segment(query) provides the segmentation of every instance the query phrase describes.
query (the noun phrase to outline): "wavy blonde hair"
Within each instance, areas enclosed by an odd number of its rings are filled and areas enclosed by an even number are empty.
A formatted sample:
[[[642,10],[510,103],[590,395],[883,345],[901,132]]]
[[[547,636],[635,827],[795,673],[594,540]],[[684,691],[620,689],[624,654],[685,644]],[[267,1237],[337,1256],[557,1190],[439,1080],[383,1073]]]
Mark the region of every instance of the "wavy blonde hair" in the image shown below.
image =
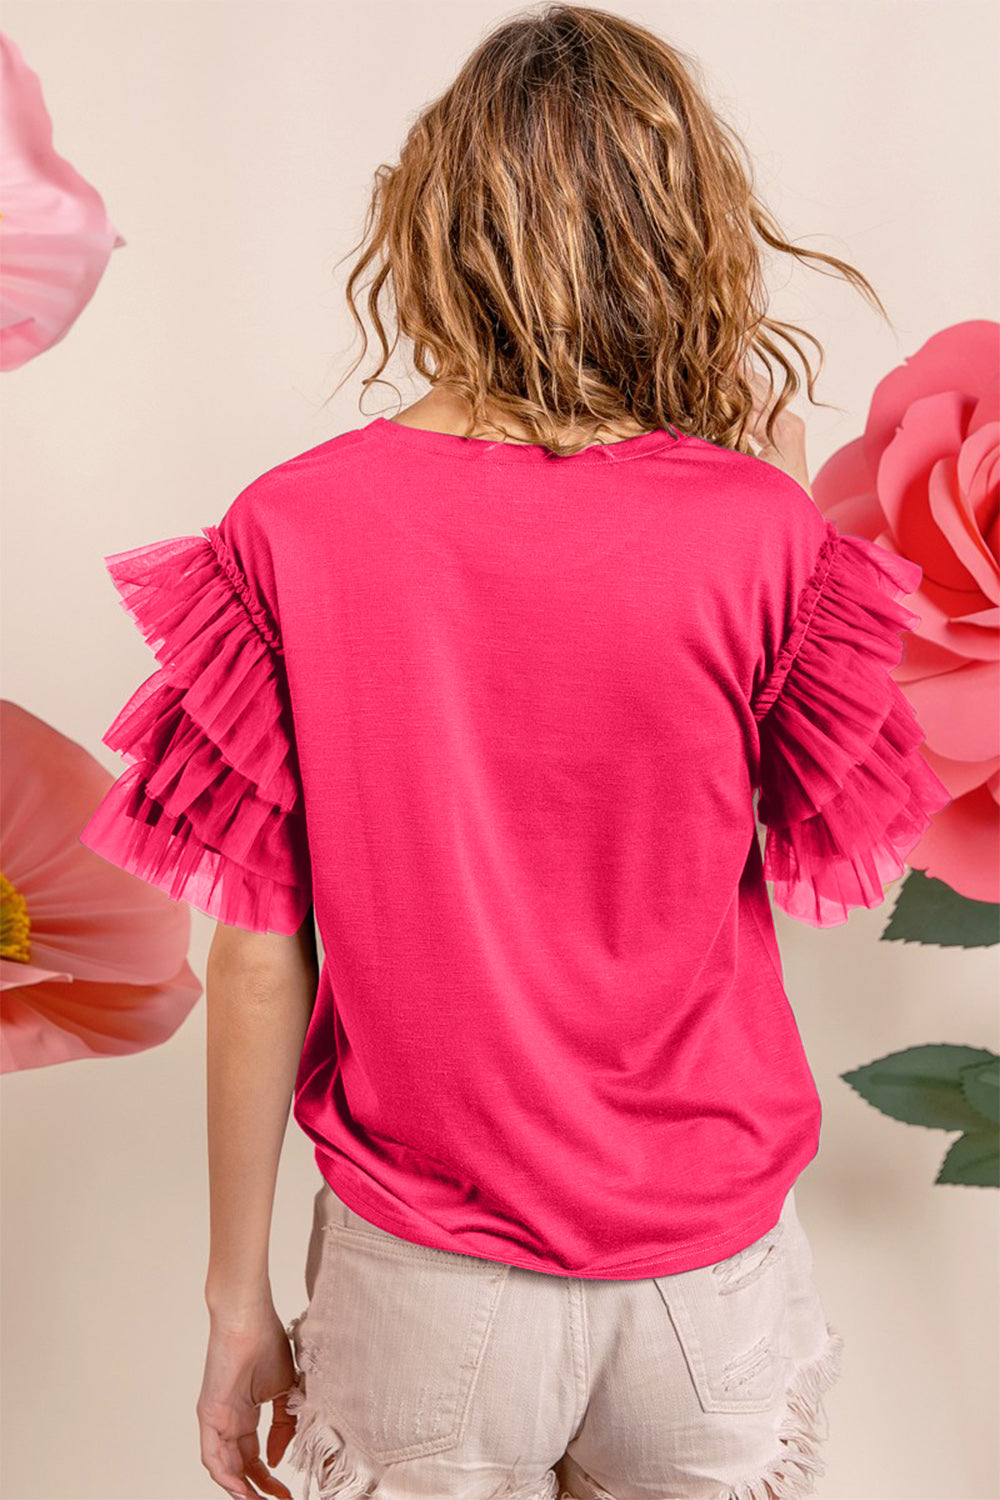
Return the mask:
[[[379,383],[401,333],[413,342],[413,368],[433,385],[449,388],[471,407],[467,436],[507,414],[556,455],[569,455],[585,444],[566,442],[566,429],[597,432],[621,423],[694,435],[748,453],[754,359],[764,366],[772,397],[776,364],[784,384],[769,413],[765,438],[801,383],[782,342],[802,360],[809,400],[823,362],[822,345],[804,329],[768,317],[762,247],[834,269],[891,321],[869,281],[843,259],[789,243],[754,191],[752,164],[739,138],[707,102],[696,60],[624,17],[583,6],[551,4],[516,12],[475,48],[450,86],[421,113],[406,135],[397,166],[380,165],[346,288],[347,303],[364,345],[346,380],[365,356],[369,342],[356,300],[365,273],[373,269],[366,305],[381,346],[381,361],[362,386]],[[384,292],[392,292],[397,332],[390,346],[380,306]],[[795,334],[813,344],[820,359],[815,373]]]

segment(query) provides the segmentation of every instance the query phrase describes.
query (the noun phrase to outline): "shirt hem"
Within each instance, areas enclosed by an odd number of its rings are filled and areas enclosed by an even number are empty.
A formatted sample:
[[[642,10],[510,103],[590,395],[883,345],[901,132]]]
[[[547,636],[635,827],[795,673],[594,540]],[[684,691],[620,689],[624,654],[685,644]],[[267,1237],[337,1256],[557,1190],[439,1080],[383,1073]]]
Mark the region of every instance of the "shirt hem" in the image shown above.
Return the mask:
[[[687,1245],[669,1255],[648,1257],[610,1269],[579,1268],[570,1270],[503,1254],[487,1255],[483,1251],[466,1248],[458,1250],[453,1243],[445,1243],[445,1236],[429,1235],[416,1239],[410,1225],[367,1196],[352,1182],[338,1182],[336,1170],[326,1171],[334,1163],[325,1155],[321,1166],[318,1154],[316,1163],[321,1175],[334,1193],[351,1210],[387,1232],[414,1244],[500,1263],[539,1273],[571,1279],[631,1280],[678,1274],[710,1265],[734,1255],[751,1244],[777,1224],[787,1197],[800,1173],[796,1172],[778,1192],[768,1191],[766,1206],[743,1218],[725,1234]]]

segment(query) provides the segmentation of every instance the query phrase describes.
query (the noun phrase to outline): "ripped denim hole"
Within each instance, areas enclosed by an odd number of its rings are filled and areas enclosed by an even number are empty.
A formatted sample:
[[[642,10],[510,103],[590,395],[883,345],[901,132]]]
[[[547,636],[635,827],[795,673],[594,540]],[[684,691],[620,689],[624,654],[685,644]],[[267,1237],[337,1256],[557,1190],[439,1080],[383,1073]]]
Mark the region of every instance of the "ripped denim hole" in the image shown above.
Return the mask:
[[[766,1468],[755,1476],[718,1492],[712,1500],[800,1500],[815,1493],[816,1482],[827,1472],[821,1454],[821,1445],[828,1436],[828,1418],[823,1398],[840,1377],[844,1342],[838,1331],[827,1323],[827,1340],[818,1358],[799,1369],[788,1390],[786,1411],[778,1432],[780,1452]]]
[[[712,1272],[720,1284],[720,1294],[725,1295],[748,1285],[769,1269],[779,1249],[785,1225],[779,1223],[771,1230],[765,1244],[756,1242],[735,1255],[712,1265]],[[754,1255],[760,1257],[754,1265],[753,1260]]]
[[[728,1363],[723,1373],[722,1379],[727,1392],[733,1391],[748,1383],[766,1367],[771,1360],[772,1346],[770,1340],[765,1337]]]

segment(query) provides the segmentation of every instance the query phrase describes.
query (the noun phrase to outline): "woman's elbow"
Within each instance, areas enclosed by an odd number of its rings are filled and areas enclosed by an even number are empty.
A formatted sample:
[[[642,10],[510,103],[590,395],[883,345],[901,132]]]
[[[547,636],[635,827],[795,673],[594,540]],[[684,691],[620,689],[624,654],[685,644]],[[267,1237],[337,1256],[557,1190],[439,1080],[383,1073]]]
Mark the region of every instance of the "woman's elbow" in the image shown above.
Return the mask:
[[[311,980],[318,973],[318,958],[311,908],[297,933],[289,935],[271,932],[261,933],[217,921],[208,957],[209,976],[249,979],[266,989],[272,981],[284,987],[298,975]]]

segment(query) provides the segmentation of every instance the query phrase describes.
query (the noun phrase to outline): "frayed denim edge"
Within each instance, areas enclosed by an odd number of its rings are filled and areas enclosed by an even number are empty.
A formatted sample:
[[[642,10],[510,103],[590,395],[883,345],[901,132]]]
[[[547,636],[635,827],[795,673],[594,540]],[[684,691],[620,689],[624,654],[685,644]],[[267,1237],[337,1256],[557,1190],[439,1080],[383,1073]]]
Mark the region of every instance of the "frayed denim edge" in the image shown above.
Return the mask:
[[[345,1440],[328,1422],[322,1409],[311,1403],[303,1386],[297,1383],[288,1395],[286,1411],[296,1417],[296,1431],[287,1459],[291,1467],[305,1474],[305,1491],[303,1500],[310,1500],[315,1484],[318,1500],[363,1500],[380,1494],[381,1475],[366,1479],[349,1460]],[[490,1500],[576,1500],[567,1490],[559,1493],[556,1473],[551,1469],[540,1479],[519,1483],[508,1477],[490,1496]]]
[[[783,1450],[777,1459],[756,1477],[716,1492],[715,1500],[800,1500],[814,1493],[816,1481],[825,1474],[825,1465],[819,1453],[826,1438],[823,1398],[840,1377],[844,1340],[836,1329],[827,1323],[828,1340],[819,1358],[801,1368],[788,1391],[787,1409],[778,1434]],[[295,1437],[287,1457],[289,1465],[305,1474],[306,1486],[303,1500],[311,1500],[313,1485],[317,1485],[317,1500],[363,1500],[378,1495],[379,1477],[365,1480],[349,1461],[344,1440],[327,1422],[321,1409],[311,1405],[302,1386],[296,1384],[288,1395],[287,1410],[297,1418]],[[568,1491],[559,1489],[554,1469],[540,1479],[522,1484],[502,1483],[490,1500],[578,1500]]]
[[[838,1331],[827,1323],[828,1340],[819,1358],[801,1369],[789,1389],[787,1411],[779,1430],[782,1452],[772,1465],[755,1478],[719,1491],[714,1500],[798,1500],[814,1493],[816,1481],[825,1474],[825,1465],[820,1456],[820,1449],[827,1436],[823,1398],[840,1376],[844,1341]]]
[[[287,1412],[296,1417],[296,1432],[286,1459],[292,1467],[303,1472],[305,1477],[305,1489],[303,1500],[310,1500],[314,1483],[317,1489],[317,1500],[362,1500],[376,1492],[377,1479],[364,1479],[349,1461],[343,1439],[326,1422],[322,1410],[310,1404],[306,1392],[301,1385],[296,1385],[287,1398]]]

